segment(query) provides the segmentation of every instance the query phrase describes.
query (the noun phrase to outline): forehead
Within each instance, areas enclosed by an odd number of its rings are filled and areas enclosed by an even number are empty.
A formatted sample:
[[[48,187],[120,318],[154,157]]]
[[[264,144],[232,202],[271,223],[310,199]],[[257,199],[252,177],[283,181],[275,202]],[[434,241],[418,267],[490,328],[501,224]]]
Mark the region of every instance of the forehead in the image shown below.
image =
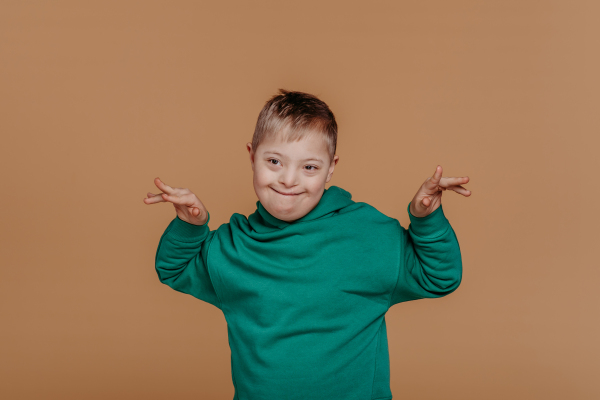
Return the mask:
[[[274,154],[284,158],[295,159],[304,159],[313,158],[322,161],[328,156],[328,148],[324,138],[320,135],[312,135],[308,135],[296,140],[289,142],[280,137],[263,141],[259,146],[258,152],[265,155],[270,154]]]

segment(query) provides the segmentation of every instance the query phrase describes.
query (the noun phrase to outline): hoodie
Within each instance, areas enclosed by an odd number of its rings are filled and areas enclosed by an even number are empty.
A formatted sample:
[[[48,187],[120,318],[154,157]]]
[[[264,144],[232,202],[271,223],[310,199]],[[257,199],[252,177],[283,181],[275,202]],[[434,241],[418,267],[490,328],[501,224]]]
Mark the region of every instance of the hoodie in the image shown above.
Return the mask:
[[[462,260],[457,238],[441,207],[423,218],[413,216],[408,205],[410,224],[408,229],[403,228],[398,220],[385,215],[367,203],[353,201],[349,192],[335,185],[325,190],[317,206],[302,218],[289,222],[275,218],[257,200],[255,212],[247,217],[237,212],[216,230],[210,230],[207,222],[201,226],[188,223],[176,217],[168,226],[159,241],[155,265],[160,281],[175,290],[191,295],[220,309],[226,318],[231,356],[231,373],[235,391],[234,400],[324,399],[391,400],[390,369],[385,313],[395,304],[418,299],[443,297],[456,290],[462,280]]]

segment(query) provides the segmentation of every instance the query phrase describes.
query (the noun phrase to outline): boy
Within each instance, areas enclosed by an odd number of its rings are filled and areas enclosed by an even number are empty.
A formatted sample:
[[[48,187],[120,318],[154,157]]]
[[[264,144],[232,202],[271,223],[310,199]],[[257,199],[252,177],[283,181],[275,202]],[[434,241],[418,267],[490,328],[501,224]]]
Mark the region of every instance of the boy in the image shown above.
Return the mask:
[[[236,213],[216,230],[208,229],[210,215],[200,200],[188,189],[170,187],[156,177],[155,184],[164,193],[147,195],[146,204],[171,202],[177,213],[161,237],[156,255],[156,270],[162,283],[218,307],[224,314],[228,327],[235,400],[327,399],[392,400],[385,315],[391,305],[416,299],[442,297],[456,290],[462,280],[462,260],[457,238],[441,207],[442,190],[450,189],[469,197],[470,192],[460,185],[469,182],[468,177],[443,179],[441,166],[422,185],[407,208],[411,223],[407,231],[396,219],[386,216],[366,203],[353,201],[349,192],[337,186],[325,189],[340,158],[336,155],[337,125],[333,114],[325,103],[310,94],[282,90],[265,104],[259,115],[252,142],[247,144],[254,176],[253,183],[258,198],[256,211],[248,217]]]

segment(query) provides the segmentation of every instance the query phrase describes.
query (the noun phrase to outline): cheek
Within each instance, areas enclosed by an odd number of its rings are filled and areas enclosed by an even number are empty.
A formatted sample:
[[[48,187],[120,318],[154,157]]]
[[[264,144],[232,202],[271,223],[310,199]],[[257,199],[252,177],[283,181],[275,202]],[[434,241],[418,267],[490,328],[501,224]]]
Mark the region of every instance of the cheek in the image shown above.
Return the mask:
[[[321,191],[323,186],[321,183],[322,182],[314,182],[310,181],[312,182],[307,182],[304,186],[305,190],[312,195],[314,195],[320,191]]]
[[[274,175],[272,171],[271,171],[267,168],[264,167],[260,167],[255,169],[254,178],[254,180],[257,184],[262,185],[270,184],[273,179]]]

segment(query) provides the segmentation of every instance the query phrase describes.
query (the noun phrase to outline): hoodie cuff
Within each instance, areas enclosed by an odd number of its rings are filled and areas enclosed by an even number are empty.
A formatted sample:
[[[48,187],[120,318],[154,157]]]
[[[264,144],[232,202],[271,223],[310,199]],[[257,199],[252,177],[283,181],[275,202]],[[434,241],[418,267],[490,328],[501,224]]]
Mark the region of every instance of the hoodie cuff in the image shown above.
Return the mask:
[[[407,209],[411,223],[409,229],[416,235],[420,237],[436,237],[442,235],[448,228],[450,224],[443,212],[441,203],[438,208],[428,215],[424,217],[419,217],[413,216],[410,212],[411,201],[409,204]]]
[[[210,230],[208,223],[210,219],[210,213],[207,211],[208,216],[207,221],[204,225],[198,225],[192,224],[182,220],[178,216],[173,220],[171,229],[169,233],[172,237],[180,241],[186,242],[201,240]]]

